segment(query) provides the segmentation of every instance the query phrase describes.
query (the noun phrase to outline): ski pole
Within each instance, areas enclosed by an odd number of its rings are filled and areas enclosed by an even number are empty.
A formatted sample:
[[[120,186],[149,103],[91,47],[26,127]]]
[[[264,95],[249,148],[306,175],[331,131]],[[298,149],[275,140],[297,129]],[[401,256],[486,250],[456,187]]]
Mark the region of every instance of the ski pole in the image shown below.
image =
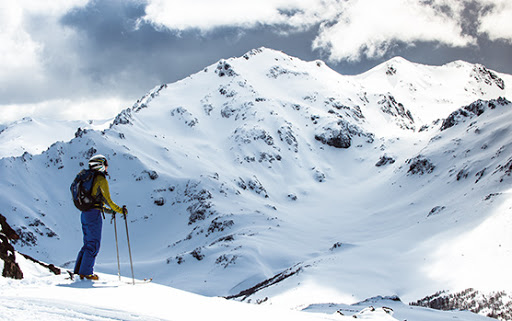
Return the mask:
[[[132,279],[134,286],[135,284],[135,282],[133,269],[133,265],[131,251],[130,241],[129,239],[128,226],[127,221],[126,214],[123,214],[125,221],[126,230],[127,238],[128,248],[129,252],[130,262],[132,275]]]
[[[117,229],[116,224],[116,214],[114,211],[112,214],[113,216],[114,228],[116,245],[117,259],[118,273],[119,281],[121,281],[120,266],[119,252],[118,245]]]

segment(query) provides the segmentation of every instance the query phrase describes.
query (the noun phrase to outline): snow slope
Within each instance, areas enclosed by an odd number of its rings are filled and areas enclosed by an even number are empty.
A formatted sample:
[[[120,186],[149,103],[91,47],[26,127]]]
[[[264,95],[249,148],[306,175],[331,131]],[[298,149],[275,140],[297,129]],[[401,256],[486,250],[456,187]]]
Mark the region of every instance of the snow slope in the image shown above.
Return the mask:
[[[413,113],[416,119],[420,124],[417,129],[423,125],[439,119],[445,118],[452,111],[479,99],[494,99],[500,96],[510,97],[510,88],[504,84],[509,84],[512,80],[510,75],[497,73],[489,70],[478,64],[472,64],[462,61],[455,61],[442,66],[428,66],[410,62],[400,57],[396,57],[360,75],[353,76],[372,90],[383,93],[387,92],[392,93],[396,100],[401,103]]]
[[[78,128],[102,130],[108,127],[111,120],[99,121],[71,121],[55,120],[51,118],[35,118],[28,117],[0,127],[0,158],[12,156],[20,156],[26,152],[33,154],[39,154],[46,150],[51,145],[57,141],[68,141],[73,138]]]
[[[242,319],[257,320],[272,318],[302,320],[334,320],[326,316],[318,318],[311,314],[273,308],[265,308],[243,304],[219,298],[208,298],[152,283],[134,285],[125,283],[132,280],[124,279],[120,282],[116,276],[100,274],[102,281],[93,282],[89,281],[69,280],[69,275],[65,274],[57,276],[49,274],[21,257],[20,263],[27,276],[23,281],[17,281],[0,278],[2,285],[0,291],[0,315],[3,320],[28,320],[32,319],[47,320],[188,320],[193,319],[224,320],[238,320]]]
[[[153,283],[131,285],[131,279],[123,278],[120,282],[116,276],[100,274],[101,281],[90,281],[70,280],[68,273],[56,276],[18,255],[18,260],[25,274],[24,280],[15,280],[0,278],[0,315],[4,321],[45,320],[67,321],[73,320],[202,320],[351,320],[355,318],[379,321],[408,320],[419,320],[442,321],[457,318],[469,321],[481,321],[490,319],[467,312],[442,312],[430,309],[415,307],[409,307],[400,302],[390,300],[386,298],[376,298],[350,306],[332,304],[321,306],[311,306],[302,311],[295,311],[272,306],[250,305],[219,298],[209,298]]]
[[[351,305],[374,296],[396,296],[409,303],[441,290],[459,291],[473,286],[484,291],[511,290],[512,281],[507,269],[511,262],[510,177],[512,157],[510,133],[511,105],[506,99],[511,76],[494,73],[481,66],[458,62],[439,67],[416,65],[398,57],[359,76],[340,76],[320,61],[306,62],[263,47],[241,57],[222,60],[176,83],[158,86],[128,109],[119,114],[107,130],[79,132],[72,141],[54,143],[45,153],[0,158],[0,209],[22,237],[16,248],[44,261],[71,268],[81,242],[80,222],[69,196],[69,184],[91,155],[100,152],[109,158],[110,183],[114,201],[127,205],[136,278],[153,277],[156,283],[208,296],[232,296],[241,300],[295,309],[331,302]],[[115,275],[117,269],[112,226],[106,220],[102,246],[95,270]],[[122,275],[129,275],[127,249],[122,247]],[[242,292],[254,288],[256,293]]]

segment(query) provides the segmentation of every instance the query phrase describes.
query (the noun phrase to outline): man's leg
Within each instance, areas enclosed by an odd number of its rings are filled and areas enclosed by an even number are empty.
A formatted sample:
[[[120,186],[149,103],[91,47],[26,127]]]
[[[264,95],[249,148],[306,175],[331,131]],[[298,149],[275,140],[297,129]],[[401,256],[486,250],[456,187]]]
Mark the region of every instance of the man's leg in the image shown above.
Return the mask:
[[[83,275],[92,275],[96,257],[100,249],[102,225],[102,220],[101,213],[98,209],[94,209],[82,213],[82,223],[84,234],[84,245],[82,249],[83,253],[81,260],[78,274]]]

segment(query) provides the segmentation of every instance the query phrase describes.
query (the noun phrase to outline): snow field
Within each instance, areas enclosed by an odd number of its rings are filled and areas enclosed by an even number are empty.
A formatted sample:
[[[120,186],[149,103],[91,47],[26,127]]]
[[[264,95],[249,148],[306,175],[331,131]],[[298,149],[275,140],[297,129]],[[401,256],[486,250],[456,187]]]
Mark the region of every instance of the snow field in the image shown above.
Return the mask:
[[[510,262],[510,210],[509,175],[496,170],[510,159],[510,104],[492,109],[477,117],[462,119],[457,125],[440,132],[441,121],[452,112],[480,98],[490,99],[508,92],[482,80],[486,72],[474,76],[475,66],[463,62],[439,67],[421,66],[396,58],[364,74],[348,77],[336,74],[322,63],[302,61],[265,48],[241,58],[224,60],[176,83],[157,87],[118,117],[116,124],[103,131],[91,131],[68,142],[59,142],[40,154],[1,158],[0,211],[22,232],[35,237],[34,244],[17,245],[17,250],[70,269],[82,242],[78,214],[72,205],[67,187],[92,154],[101,153],[109,157],[110,185],[114,202],[127,205],[136,278],[153,277],[156,284],[135,286],[144,297],[112,281],[117,270],[112,226],[105,220],[102,246],[96,268],[108,282],[95,284],[49,281],[57,303],[78,293],[87,292],[95,310],[90,312],[80,302],[68,302],[82,314],[124,319],[129,316],[175,319],[212,314],[217,319],[225,304],[233,318],[252,314],[257,318],[281,315],[274,307],[296,310],[332,302],[336,306],[355,304],[371,297],[398,295],[405,304],[441,290],[459,290],[474,286],[497,291],[511,286],[506,269]],[[248,314],[243,304],[187,294],[157,284],[212,297],[234,295],[289,269],[298,271],[292,276],[249,297],[246,301],[263,303]],[[351,148],[345,149],[322,144],[315,135],[332,133],[346,124],[351,133]],[[172,301],[180,303],[172,315],[147,302],[157,311],[138,309],[134,297],[143,302],[161,293],[170,300],[158,304],[168,307]],[[47,286],[37,285],[33,297],[26,286],[8,285],[42,310],[50,307],[41,294]],[[124,223],[120,218],[118,222],[123,277],[129,275]],[[436,165],[430,173],[410,174],[411,163],[417,160]],[[366,311],[359,317],[380,320],[393,318],[383,310]],[[112,315],[102,300],[117,294],[125,300],[113,300]],[[442,312],[427,320],[429,313],[419,309],[426,321],[447,318]],[[393,158],[394,163],[374,166],[383,155]],[[4,298],[4,304],[16,312],[22,306]],[[333,318],[331,309],[325,309],[317,318]],[[300,319],[313,316],[299,312]],[[127,299],[120,292],[134,294]]]

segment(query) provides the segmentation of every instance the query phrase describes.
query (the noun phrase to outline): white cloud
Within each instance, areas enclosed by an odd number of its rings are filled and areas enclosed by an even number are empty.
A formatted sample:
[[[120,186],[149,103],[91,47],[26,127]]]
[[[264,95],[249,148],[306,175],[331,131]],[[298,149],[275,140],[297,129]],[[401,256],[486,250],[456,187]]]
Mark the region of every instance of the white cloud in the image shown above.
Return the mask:
[[[206,33],[212,29],[226,27],[238,27],[240,37],[249,33],[245,29],[257,29],[262,26],[273,27],[277,33],[293,30],[317,30],[311,27],[321,26],[312,47],[326,52],[333,61],[352,60],[356,61],[365,57],[378,58],[388,54],[396,43],[413,44],[421,40],[453,47],[461,47],[476,44],[476,36],[487,35],[491,40],[504,39],[512,43],[512,1],[508,0],[271,0],[246,1],[234,0],[131,0],[138,9],[145,6],[145,15],[140,21],[162,28],[179,31],[195,29]],[[0,107],[0,122],[4,122],[18,115],[38,114],[38,110],[51,110],[51,106],[62,108],[68,104],[90,110],[84,115],[78,113],[79,109],[72,109],[78,117],[90,115],[94,106],[108,111],[110,105],[116,105],[115,101],[88,105],[76,99],[93,95],[104,97],[120,95],[120,90],[136,82],[132,78],[134,70],[121,65],[111,74],[107,69],[112,57],[100,51],[93,57],[95,47],[87,47],[88,36],[93,40],[100,27],[88,30],[88,26],[66,27],[61,18],[74,9],[86,6],[92,0],[28,0],[0,1],[0,94],[2,101]],[[113,0],[93,0],[92,5],[84,11],[109,9],[105,12],[98,12],[102,19],[108,20],[115,10],[106,5]],[[477,13],[479,20],[468,23],[463,15],[465,8],[487,8]],[[463,26],[478,27],[477,34],[470,36],[462,32]]]
[[[20,0],[16,1],[11,1],[17,3],[19,7],[23,8],[24,11],[34,14],[40,14],[47,15],[60,16],[66,13],[73,8],[82,7],[88,4],[90,0],[54,0],[50,1],[30,0]]]
[[[70,32],[59,24],[60,17],[73,8],[87,4],[88,0],[61,0],[48,2],[36,0],[21,0],[17,1],[0,1],[0,44],[0,85],[3,90],[13,90],[13,88],[30,85],[37,87],[45,86],[48,81],[45,68],[45,63],[48,58],[44,57],[45,43],[35,40],[29,29],[30,22],[33,17],[44,18],[47,23],[45,27],[53,31],[50,37],[60,41],[65,41]]]
[[[182,0],[169,1],[163,0],[148,0],[146,11],[145,21],[173,30],[183,30],[194,28],[204,31],[220,27],[233,26],[251,28],[260,24],[267,25],[285,25],[300,28],[317,23],[323,19],[328,18],[335,12],[326,10],[336,3],[336,0],[263,0],[255,1],[221,0],[216,1],[206,0],[198,0],[194,1]]]
[[[37,73],[40,66],[38,57],[42,47],[42,45],[34,41],[28,33],[23,29],[23,10],[16,1],[2,1],[0,4],[0,43],[2,44],[0,47],[0,80],[9,78],[9,76],[20,72],[24,73],[30,71]]]
[[[488,12],[483,13],[480,20],[479,32],[487,34],[491,40],[496,40],[501,39],[512,43],[512,2],[509,0],[486,0],[482,2],[494,7]]]
[[[281,26],[291,27],[302,31],[320,23],[319,33],[312,46],[327,52],[331,60],[336,61],[348,60],[357,61],[364,57],[371,58],[379,58],[386,54],[397,43],[413,44],[417,42],[430,42],[450,47],[464,47],[477,44],[476,37],[485,32],[492,39],[512,39],[512,26],[509,18],[512,14],[512,2],[508,0],[391,0],[384,1],[370,0],[274,0],[247,1],[231,0],[198,0],[194,1],[182,0],[169,1],[163,0],[148,0],[146,14],[142,20],[167,29],[181,31],[189,29],[198,29],[204,32],[221,27],[256,28],[261,25],[274,26],[279,33]],[[482,13],[479,34],[467,35],[462,28],[469,23],[463,15],[465,8],[475,6],[496,6],[489,12]],[[470,25],[478,24],[478,21],[469,21]]]
[[[409,44],[419,41],[439,43],[454,47],[463,47],[475,43],[476,39],[462,33],[462,28],[460,22],[460,6],[455,1],[436,1],[432,4],[426,5],[414,0],[391,0],[383,1],[361,0],[351,0],[345,2],[339,19],[335,24],[323,26],[313,45],[317,49],[328,48],[331,60],[338,61],[342,60],[357,61],[363,57],[374,58],[382,57],[394,43],[401,42]],[[452,10],[449,14],[443,13],[440,9],[443,6]]]

